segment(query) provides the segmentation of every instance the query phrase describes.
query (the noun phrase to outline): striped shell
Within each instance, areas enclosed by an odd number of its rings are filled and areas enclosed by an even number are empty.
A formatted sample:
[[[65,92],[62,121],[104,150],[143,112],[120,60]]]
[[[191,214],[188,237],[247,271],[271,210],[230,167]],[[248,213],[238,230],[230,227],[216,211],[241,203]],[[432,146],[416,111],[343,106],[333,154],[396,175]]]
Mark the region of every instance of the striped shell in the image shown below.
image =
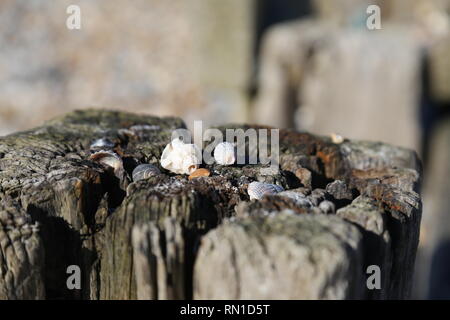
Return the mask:
[[[102,150],[92,154],[89,158],[89,160],[96,162],[103,165],[114,169],[114,172],[117,177],[122,171],[123,173],[123,164],[121,158],[115,153],[111,151],[108,151]]]
[[[146,179],[150,177],[159,175],[161,173],[159,169],[155,166],[150,164],[142,164],[140,165],[139,165],[133,170],[132,175],[133,181],[136,181]]]
[[[196,170],[197,170],[201,161],[201,152],[197,146],[193,144],[185,144],[184,142],[177,138],[167,145],[163,151],[160,162],[161,166],[166,169],[172,172],[179,174],[190,174]]]
[[[250,200],[257,199],[257,200],[261,199],[264,195],[276,194],[280,192],[284,191],[284,189],[278,185],[265,183],[257,182],[251,182],[248,186],[248,190],[247,190],[249,197],[250,195]]]
[[[235,163],[236,159],[235,152],[235,148],[233,144],[228,142],[222,142],[217,145],[214,150],[214,158],[216,162],[217,163],[221,165],[231,165]]]

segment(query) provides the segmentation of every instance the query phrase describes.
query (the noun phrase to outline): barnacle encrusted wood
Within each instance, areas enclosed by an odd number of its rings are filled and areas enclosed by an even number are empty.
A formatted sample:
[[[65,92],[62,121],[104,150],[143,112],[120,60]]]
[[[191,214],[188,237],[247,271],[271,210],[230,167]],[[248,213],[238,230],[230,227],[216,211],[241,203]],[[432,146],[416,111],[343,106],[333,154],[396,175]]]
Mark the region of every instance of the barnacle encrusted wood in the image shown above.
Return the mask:
[[[185,128],[183,121],[176,118],[161,118],[104,110],[84,110],[74,112],[48,122],[41,127],[0,138],[0,299],[55,299],[126,299],[245,298],[249,299],[306,298],[316,299],[337,298],[408,298],[410,290],[421,217],[421,201],[418,192],[421,177],[420,164],[414,152],[380,143],[343,140],[336,144],[332,139],[289,130],[279,130],[280,171],[262,175],[265,164],[199,164],[201,173],[194,177],[163,168],[160,161],[174,129]],[[381,290],[366,290],[366,268],[374,263],[382,269]],[[248,187],[253,182],[276,185],[280,192],[250,199]],[[82,277],[81,290],[68,290],[66,268],[71,265],[79,265]],[[229,125],[217,128],[223,132],[227,129],[268,129],[260,126]],[[247,149],[259,150],[245,141]]]

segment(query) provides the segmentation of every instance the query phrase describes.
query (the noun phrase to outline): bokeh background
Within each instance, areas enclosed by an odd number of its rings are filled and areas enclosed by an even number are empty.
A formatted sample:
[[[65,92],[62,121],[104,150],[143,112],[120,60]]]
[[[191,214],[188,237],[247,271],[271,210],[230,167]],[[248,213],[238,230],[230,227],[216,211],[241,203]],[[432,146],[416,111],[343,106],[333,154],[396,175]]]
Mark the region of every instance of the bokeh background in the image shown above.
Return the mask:
[[[248,122],[295,128],[325,135],[335,132],[349,138],[381,141],[414,149],[424,161],[424,178],[422,192],[424,203],[420,246],[417,259],[414,298],[450,298],[450,0],[126,0],[0,0],[0,135],[37,126],[47,119],[74,109],[97,107],[160,115],[180,115],[190,127],[194,120],[203,120],[207,126],[229,122]],[[381,6],[382,30],[367,30],[367,7],[370,3]],[[73,4],[81,7],[81,30],[68,30],[66,8]]]

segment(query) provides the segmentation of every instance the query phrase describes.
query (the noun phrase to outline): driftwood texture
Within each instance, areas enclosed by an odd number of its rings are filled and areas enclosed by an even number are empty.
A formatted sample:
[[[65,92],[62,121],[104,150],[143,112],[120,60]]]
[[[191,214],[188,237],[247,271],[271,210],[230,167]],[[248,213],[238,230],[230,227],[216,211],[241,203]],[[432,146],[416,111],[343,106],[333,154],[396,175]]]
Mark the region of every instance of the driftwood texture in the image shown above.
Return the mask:
[[[140,163],[159,165],[160,156],[174,129],[186,127],[178,118],[160,118],[103,110],[75,111],[35,129],[0,138],[0,299],[224,299],[356,299],[407,298],[410,292],[421,217],[421,201],[419,196],[420,164],[414,152],[380,143],[351,141],[335,144],[329,138],[288,130],[280,130],[280,171],[272,175],[260,175],[261,165],[207,166],[212,176],[188,180],[186,176],[173,174],[161,168],[162,174],[134,182],[130,173]],[[90,160],[92,141],[105,137],[114,143],[109,148],[121,157],[126,172],[117,177],[109,168]],[[290,191],[291,198],[280,194],[249,201],[247,186],[253,181],[275,183]],[[382,273],[381,290],[368,290],[366,286],[366,267],[373,264],[380,266]],[[67,288],[67,268],[77,264],[81,270],[81,290]],[[256,128],[260,127],[231,125],[218,128]]]

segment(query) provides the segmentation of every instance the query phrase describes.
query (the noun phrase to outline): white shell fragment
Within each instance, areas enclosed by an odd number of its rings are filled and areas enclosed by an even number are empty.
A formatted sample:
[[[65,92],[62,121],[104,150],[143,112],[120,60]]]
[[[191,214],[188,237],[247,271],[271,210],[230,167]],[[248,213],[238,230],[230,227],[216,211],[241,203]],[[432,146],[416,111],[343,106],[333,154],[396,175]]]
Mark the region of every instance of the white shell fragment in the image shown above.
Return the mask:
[[[214,158],[216,162],[217,163],[221,165],[231,165],[235,163],[236,159],[235,152],[235,148],[233,144],[229,142],[221,142],[215,147],[214,152]]]
[[[136,181],[146,179],[152,176],[156,176],[160,174],[161,173],[159,169],[155,166],[150,164],[143,164],[139,165],[133,170],[132,175],[133,181]]]
[[[89,160],[99,163],[105,166],[113,168],[116,176],[120,176],[118,175],[123,172],[123,163],[121,158],[115,153],[111,151],[108,151],[102,150],[92,154],[89,158]]]
[[[332,202],[327,200],[323,200],[319,205],[319,209],[324,213],[327,214],[331,214],[335,213],[335,204]]]
[[[258,182],[251,182],[248,186],[248,190],[247,190],[249,197],[250,195],[250,200],[256,199],[258,200],[262,198],[265,195],[275,194],[284,191],[284,189],[280,186],[273,184],[264,183]]]
[[[90,150],[96,150],[111,149],[115,147],[115,143],[110,140],[111,139],[105,138],[101,138],[92,142],[92,143],[90,146]]]
[[[193,144],[185,144],[184,142],[177,138],[167,145],[163,151],[160,162],[161,166],[166,169],[174,173],[181,174],[190,174],[196,170],[201,162],[201,152],[197,146]]]
[[[331,139],[334,144],[340,144],[344,142],[344,138],[340,135],[335,133],[331,133],[330,135]]]

